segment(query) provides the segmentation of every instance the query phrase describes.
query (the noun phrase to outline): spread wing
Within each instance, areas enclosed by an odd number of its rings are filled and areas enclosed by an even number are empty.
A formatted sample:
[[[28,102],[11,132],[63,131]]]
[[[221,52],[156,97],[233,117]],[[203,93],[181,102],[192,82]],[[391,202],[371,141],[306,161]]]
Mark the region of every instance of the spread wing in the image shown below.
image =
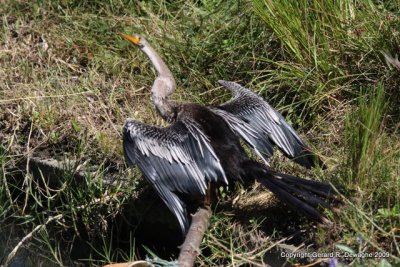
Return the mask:
[[[285,120],[282,115],[267,103],[259,96],[250,90],[236,83],[222,80],[218,82],[227,89],[231,91],[233,95],[232,99],[213,110],[225,119],[232,129],[236,131],[255,151],[266,163],[268,159],[273,153],[273,146],[276,145],[285,155],[306,168],[310,168],[318,165],[325,167],[319,157],[312,153],[308,146],[299,136],[296,132]]]
[[[221,165],[207,138],[196,123],[189,121],[179,121],[166,128],[160,128],[132,120],[128,120],[125,124],[123,131],[123,145],[125,157],[129,166],[134,165],[138,166],[146,178],[156,190],[162,199],[177,218],[177,219],[184,234],[189,226],[186,212],[185,203],[178,197],[177,193],[191,194],[196,195],[205,195],[208,181],[228,183]]]

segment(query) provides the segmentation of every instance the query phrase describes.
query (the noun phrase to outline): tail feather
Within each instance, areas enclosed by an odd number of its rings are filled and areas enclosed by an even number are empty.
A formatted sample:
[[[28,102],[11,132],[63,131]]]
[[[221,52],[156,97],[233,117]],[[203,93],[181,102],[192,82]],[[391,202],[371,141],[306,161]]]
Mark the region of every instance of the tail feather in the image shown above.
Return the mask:
[[[306,202],[311,205],[315,206],[319,206],[319,205],[326,208],[330,208],[330,205],[320,197],[312,194],[312,193],[306,191],[302,188],[296,187],[296,185],[288,184],[284,182],[279,179],[272,179],[272,182],[276,184],[287,191],[289,191],[301,198]]]
[[[279,198],[293,208],[298,211],[315,220],[326,223],[329,223],[329,221],[322,212],[317,209],[320,207],[331,208],[327,200],[334,197],[335,193],[336,193],[330,185],[315,181],[312,181],[297,177],[272,171],[263,165],[253,161],[246,164],[247,175],[255,179],[274,193]]]
[[[274,182],[272,179],[258,179],[259,182],[265,186],[274,193],[282,200],[289,205],[295,210],[299,210],[307,216],[315,220],[320,221],[324,221],[326,218],[315,208],[300,199],[276,184]]]
[[[285,182],[290,183],[297,184],[295,185],[300,186],[305,189],[308,190],[325,197],[330,197],[336,195],[336,193],[330,185],[325,183],[320,182],[297,177],[295,176],[269,171],[270,172],[276,177],[277,176],[281,177]]]

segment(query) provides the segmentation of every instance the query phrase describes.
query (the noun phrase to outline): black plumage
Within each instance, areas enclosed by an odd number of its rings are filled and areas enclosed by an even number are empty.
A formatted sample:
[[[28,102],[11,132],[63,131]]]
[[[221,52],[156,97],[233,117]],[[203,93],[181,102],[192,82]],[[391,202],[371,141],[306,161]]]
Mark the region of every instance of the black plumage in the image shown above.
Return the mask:
[[[317,206],[330,207],[326,200],[334,194],[332,188],[326,184],[276,172],[265,165],[249,158],[240,143],[240,139],[244,140],[267,165],[275,145],[288,157],[307,168],[318,166],[324,167],[322,162],[284,119],[282,115],[270,106],[258,95],[234,82],[219,81],[222,85],[233,93],[233,99],[217,107],[207,107],[191,103],[184,104],[171,101],[167,98],[174,92],[176,84],[171,72],[161,58],[142,36],[121,34],[123,38],[134,44],[148,56],[158,73],[151,90],[152,94],[151,99],[159,114],[166,120],[172,123],[169,127],[162,128],[128,119],[123,129],[123,144],[125,157],[129,166],[137,165],[143,174],[178,220],[183,234],[188,230],[189,222],[184,199],[205,199],[207,191],[213,185],[227,185],[234,180],[258,181],[272,191],[281,199],[299,211],[316,220],[325,221],[324,215],[318,211]]]
[[[317,220],[325,220],[322,214],[317,210],[316,206],[330,207],[323,199],[334,193],[330,186],[315,181],[311,181],[275,172],[264,165],[250,159],[242,147],[238,136],[227,121],[214,109],[195,104],[183,104],[176,107],[176,121],[169,127],[161,128],[130,120],[125,124],[123,137],[125,155],[129,165],[136,164],[156,190],[169,208],[177,218],[184,234],[189,224],[185,203],[179,198],[181,194],[191,195],[196,198],[201,196],[205,198],[208,182],[226,185],[231,181],[240,179],[247,180],[252,179],[257,180],[278,195],[277,196],[296,209]],[[242,121],[243,126],[248,127],[247,122]]]
[[[310,168],[318,165],[324,168],[326,167],[322,162],[311,150],[308,146],[298,135],[295,131],[285,120],[282,115],[267,103],[259,96],[250,90],[236,83],[222,80],[218,82],[224,87],[232,92],[233,98],[228,102],[218,107],[216,112],[222,116],[255,151],[262,159],[266,162],[273,153],[273,146],[276,145],[285,155],[306,168]],[[246,122],[245,126],[247,131],[240,130],[234,122],[230,123],[229,119],[232,115]]]

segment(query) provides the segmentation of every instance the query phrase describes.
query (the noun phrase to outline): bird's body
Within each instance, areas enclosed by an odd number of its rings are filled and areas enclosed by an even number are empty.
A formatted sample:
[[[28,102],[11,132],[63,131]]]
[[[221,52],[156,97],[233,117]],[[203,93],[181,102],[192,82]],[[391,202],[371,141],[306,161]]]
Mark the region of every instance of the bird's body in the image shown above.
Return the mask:
[[[270,169],[266,165],[250,159],[241,145],[240,138],[246,142],[266,164],[272,153],[275,145],[287,156],[305,167],[310,168],[318,165],[324,167],[323,163],[315,156],[290,125],[286,123],[282,115],[270,106],[260,96],[234,82],[219,81],[225,88],[232,92],[234,98],[218,107],[209,107],[191,103],[176,103],[168,100],[168,96],[175,90],[175,82],[167,66],[142,37],[122,35],[123,37],[139,47],[150,59],[155,66],[158,74],[152,88],[152,99],[160,115],[172,124],[163,128],[128,119],[123,129],[124,151],[128,165],[137,165],[144,175],[176,217],[184,235],[189,225],[189,220],[187,215],[185,199],[196,198],[204,199],[211,185],[226,185],[240,179],[248,181],[257,180],[294,208],[317,220],[324,221],[325,217],[317,210],[317,206],[329,206],[324,200],[329,197],[334,193],[329,185],[276,172]]]
[[[169,203],[174,203],[174,207],[181,206],[185,210],[185,203],[179,200],[183,198],[190,198],[204,200],[209,181],[216,185],[228,185],[229,180],[239,179],[240,175],[242,162],[246,161],[248,157],[241,146],[238,138],[223,119],[208,108],[194,103],[179,104],[175,108],[176,116],[170,127],[161,128],[134,121],[127,122],[124,128],[124,143],[125,153],[129,163],[135,163],[142,169],[147,177],[155,177],[148,180],[160,182],[157,178],[164,177],[165,186],[152,184],[164,199],[169,199]],[[148,161],[130,161],[128,157],[138,152],[128,151],[139,143],[132,137],[138,134],[144,135],[146,131],[149,136],[153,136],[159,144],[151,146],[154,148],[159,145],[164,148],[156,149],[147,156]],[[181,214],[179,207],[176,215],[183,229],[187,229],[188,223],[185,212]],[[171,150],[172,146],[182,148],[182,155],[177,151],[171,153],[171,163],[165,153],[160,154],[154,151]],[[155,163],[157,166],[158,157],[165,157],[165,164],[158,164],[159,168],[154,169],[154,174],[146,173]],[[191,166],[185,169],[173,166],[173,161],[178,161],[185,166]],[[160,192],[166,190],[171,191],[169,195]],[[205,138],[199,145],[196,138],[200,139]],[[146,129],[137,131],[139,125]],[[171,135],[163,138],[163,133]],[[184,145],[180,145],[179,141],[184,142]],[[207,156],[206,151],[211,152]],[[176,155],[175,160],[173,154]]]
[[[209,139],[211,145],[214,150],[216,155],[220,162],[227,178],[230,181],[237,180],[243,175],[242,164],[249,159],[240,143],[238,136],[236,135],[223,118],[216,114],[210,109],[207,107],[197,104],[189,103],[191,104],[183,104],[181,108],[181,113],[178,115],[177,120],[184,118],[189,118],[197,122],[200,126],[202,131]]]

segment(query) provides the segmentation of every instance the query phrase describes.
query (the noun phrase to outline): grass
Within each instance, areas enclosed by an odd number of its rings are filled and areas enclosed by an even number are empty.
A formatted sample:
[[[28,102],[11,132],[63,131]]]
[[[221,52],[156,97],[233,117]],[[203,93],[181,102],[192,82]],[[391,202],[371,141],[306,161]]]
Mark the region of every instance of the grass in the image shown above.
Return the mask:
[[[262,71],[260,84],[268,87],[288,90],[288,103],[296,110],[301,112],[300,121],[307,117],[311,123],[332,104],[343,97],[351,100],[358,95],[358,90],[354,85],[361,87],[391,76],[388,71],[381,52],[397,53],[396,48],[399,42],[397,29],[398,19],[395,7],[387,8],[391,5],[377,5],[370,1],[345,1],[338,3],[332,3],[317,1],[281,1],[255,0],[254,4],[255,10],[265,22],[273,31],[275,37],[281,42],[282,46],[280,55],[273,59],[269,58],[260,59],[272,63],[272,68]],[[393,93],[394,88],[390,86],[385,89]],[[399,82],[395,77],[394,81]]]
[[[399,172],[400,160],[398,87],[400,76],[397,67],[385,59],[385,55],[395,58],[399,53],[400,8],[397,1],[278,1],[261,0],[245,1],[91,1],[10,1],[0,6],[0,175],[0,223],[2,229],[14,229],[10,241],[0,245],[2,262],[23,236],[40,227],[19,251],[18,259],[29,259],[29,251],[34,251],[55,265],[83,264],[97,266],[105,262],[134,259],[144,254],[137,249],[136,215],[148,212],[130,204],[148,188],[137,171],[126,172],[121,149],[121,127],[128,116],[151,123],[163,124],[149,102],[149,90],[155,75],[146,57],[117,36],[117,32],[142,33],[164,57],[176,77],[178,89],[174,97],[178,100],[217,105],[230,97],[215,84],[220,79],[240,81],[266,97],[269,102],[280,110],[324,158],[330,168],[323,172],[319,170],[306,172],[278,155],[271,160],[275,169],[339,184],[346,188],[344,205],[338,214],[331,216],[336,228],[328,230],[286,213],[282,214],[282,208],[250,212],[243,218],[243,208],[230,208],[231,198],[249,199],[259,194],[259,188],[227,192],[227,198],[220,203],[224,208],[213,217],[212,227],[203,243],[205,253],[199,257],[198,264],[204,266],[220,264],[231,266],[259,263],[280,242],[295,232],[307,232],[287,242],[314,244],[319,251],[346,250],[390,253],[386,259],[338,259],[343,263],[364,266],[399,262]],[[33,155],[75,161],[54,185],[44,177],[33,178],[22,159]],[[84,170],[84,177],[78,181],[74,174],[76,169]],[[46,223],[50,217],[59,215],[59,219]],[[158,205],[149,203],[148,209],[154,209]],[[277,218],[288,220],[283,225]]]

